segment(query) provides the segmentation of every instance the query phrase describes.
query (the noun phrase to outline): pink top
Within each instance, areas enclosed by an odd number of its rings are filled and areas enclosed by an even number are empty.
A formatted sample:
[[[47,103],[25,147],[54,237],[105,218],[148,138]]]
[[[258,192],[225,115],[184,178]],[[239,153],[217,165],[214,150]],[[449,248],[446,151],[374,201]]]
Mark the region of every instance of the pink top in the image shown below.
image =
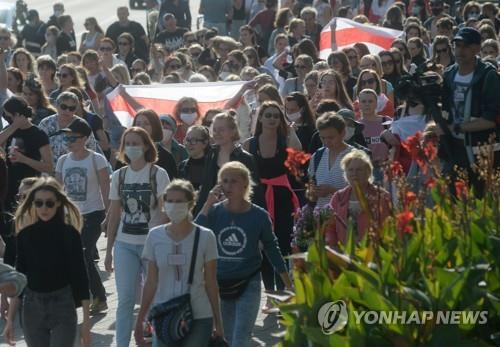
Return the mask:
[[[384,126],[382,123],[391,119],[388,117],[377,116],[377,119],[374,121],[369,121],[363,118],[359,120],[364,126],[363,133],[366,143],[368,147],[372,152],[372,162],[376,163],[385,161],[388,157],[389,149],[386,144],[382,142],[380,136],[383,131],[389,127],[388,125]]]
[[[391,198],[389,193],[385,190],[377,186],[370,184],[365,192],[365,197],[370,208],[373,220],[370,222],[367,213],[361,210],[357,215],[357,224],[356,241],[360,241],[364,236],[370,226],[374,226],[381,227],[386,218],[390,215],[391,207]],[[330,205],[336,216],[335,223],[331,223],[326,231],[325,236],[327,244],[333,247],[338,243],[345,243],[347,239],[347,226],[349,219],[349,202],[353,187],[350,186],[336,192],[333,196]]]

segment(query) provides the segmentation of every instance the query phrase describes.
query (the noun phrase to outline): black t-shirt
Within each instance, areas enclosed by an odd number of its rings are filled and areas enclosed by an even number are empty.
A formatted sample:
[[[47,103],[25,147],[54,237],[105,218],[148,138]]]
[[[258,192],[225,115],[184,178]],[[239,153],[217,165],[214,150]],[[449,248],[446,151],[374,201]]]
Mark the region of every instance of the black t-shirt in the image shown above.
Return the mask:
[[[103,128],[103,122],[102,118],[98,115],[94,113],[89,112],[85,112],[85,113],[82,118],[85,119],[90,126],[95,137],[97,138],[97,131],[102,130]]]
[[[45,32],[47,27],[44,22],[40,22],[35,26],[25,25],[20,33],[21,39],[25,41],[24,44],[25,48],[32,53],[41,53],[41,48],[45,43]]]
[[[143,39],[146,34],[144,29],[140,23],[133,21],[129,21],[126,26],[122,26],[118,21],[109,26],[106,32],[106,36],[110,38],[117,44],[118,38],[121,34],[126,32],[131,34],[135,40],[135,54],[140,58],[144,60],[148,61],[148,49]]]
[[[183,46],[184,42],[183,40],[183,36],[188,30],[184,28],[178,28],[174,32],[170,32],[166,30],[164,30],[157,34],[155,39],[155,43],[160,43],[165,45],[168,50],[173,51]]]
[[[57,38],[56,43],[57,55],[60,55],[64,53],[75,51],[77,51],[77,49],[76,40],[73,32],[70,36],[66,33],[61,31]]]
[[[8,138],[6,143],[7,149],[13,144],[13,140],[15,139],[15,145],[22,154],[34,160],[40,161],[41,159],[40,148],[46,145],[49,145],[49,136],[35,125],[27,129],[18,129]],[[27,177],[39,176],[40,172],[27,165],[20,163],[13,163],[7,158],[9,188],[6,201],[7,201],[7,206],[11,206],[15,199],[21,180]]]

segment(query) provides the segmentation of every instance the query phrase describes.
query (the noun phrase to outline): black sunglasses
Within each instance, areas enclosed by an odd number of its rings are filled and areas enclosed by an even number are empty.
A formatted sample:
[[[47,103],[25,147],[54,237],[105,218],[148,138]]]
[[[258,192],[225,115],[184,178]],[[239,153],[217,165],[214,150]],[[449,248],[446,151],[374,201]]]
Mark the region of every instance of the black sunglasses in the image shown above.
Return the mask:
[[[99,50],[102,51],[113,51],[113,48],[111,47],[100,47]]]
[[[196,112],[196,108],[192,107],[194,108],[182,108],[179,110],[183,113],[192,113]]]
[[[192,138],[185,138],[184,141],[185,144],[193,145],[199,143],[205,143],[206,140],[202,139]]]
[[[62,73],[58,72],[57,75],[57,77],[61,78],[65,78],[69,76],[69,74],[67,73]]]
[[[59,106],[62,110],[67,111],[65,110],[71,111],[75,111],[77,107],[78,106],[71,106],[64,104],[60,104]]]
[[[382,66],[390,66],[394,64],[395,63],[391,60],[387,61],[382,61]]]
[[[361,80],[361,84],[362,86],[375,83],[376,81],[376,79],[374,78],[369,78],[371,79]]]
[[[274,118],[275,119],[280,119],[281,115],[280,113],[266,113],[262,115],[264,116],[264,117],[268,119]]]
[[[167,68],[172,69],[176,70],[181,68],[181,65],[172,64],[172,65],[167,66],[169,67]]]
[[[51,200],[34,200],[34,204],[36,208],[41,208],[45,205],[46,207],[51,209],[55,207],[56,203],[55,201]]]
[[[439,54],[443,53],[447,53],[448,52],[448,48],[445,48],[441,49],[436,49],[436,52]]]

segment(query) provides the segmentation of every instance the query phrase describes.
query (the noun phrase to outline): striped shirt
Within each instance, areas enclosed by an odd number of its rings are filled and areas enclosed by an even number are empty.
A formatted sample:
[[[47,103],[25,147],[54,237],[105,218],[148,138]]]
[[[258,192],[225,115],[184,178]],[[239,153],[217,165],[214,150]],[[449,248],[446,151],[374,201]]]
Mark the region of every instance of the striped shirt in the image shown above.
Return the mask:
[[[345,155],[355,148],[348,145],[348,147],[337,156],[335,161],[330,168],[329,165],[329,149],[327,148],[324,150],[316,172],[314,172],[314,158],[310,160],[308,172],[310,177],[314,176],[316,181],[316,185],[326,185],[333,186],[337,191],[347,186],[347,182],[344,178],[344,172],[341,167],[341,162]],[[327,196],[318,198],[316,207],[322,207],[329,204],[333,194]]]

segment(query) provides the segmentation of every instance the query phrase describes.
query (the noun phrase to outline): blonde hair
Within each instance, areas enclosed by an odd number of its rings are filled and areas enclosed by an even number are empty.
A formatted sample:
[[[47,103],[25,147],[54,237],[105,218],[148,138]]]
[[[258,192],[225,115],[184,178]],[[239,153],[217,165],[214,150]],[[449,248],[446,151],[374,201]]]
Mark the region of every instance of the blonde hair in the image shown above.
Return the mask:
[[[341,162],[341,167],[343,171],[343,175],[345,180],[347,181],[346,168],[355,160],[359,160],[363,162],[369,171],[369,177],[368,181],[372,184],[374,179],[373,176],[373,165],[368,155],[362,150],[354,149],[344,156]]]
[[[24,228],[37,222],[38,218],[34,204],[35,194],[39,191],[48,191],[53,193],[60,205],[57,209],[56,214],[53,218],[60,218],[64,223],[72,226],[80,232],[83,224],[81,215],[78,208],[67,196],[58,181],[51,177],[41,177],[36,181],[31,189],[27,193],[26,197],[17,209],[15,215],[15,222],[16,232],[19,233]]]
[[[167,199],[167,195],[169,191],[178,191],[184,193],[188,203],[190,209],[194,207],[195,202],[197,198],[196,192],[191,182],[184,179],[175,179],[169,183],[165,190],[164,197],[163,195],[165,201]]]
[[[238,126],[236,118],[230,114],[226,112],[221,112],[223,113],[219,113],[212,119],[212,124],[217,120],[224,120],[227,126],[232,130],[233,130],[234,135],[232,139],[234,142],[239,141],[241,137],[240,135]]]
[[[130,76],[129,71],[127,67],[121,64],[117,64],[112,67],[110,71],[115,75],[121,84],[130,84]]]
[[[218,173],[218,179],[219,185],[222,180],[222,176],[227,172],[232,172],[243,178],[246,182],[247,185],[244,197],[245,200],[250,202],[253,193],[253,189],[254,183],[251,177],[250,171],[245,165],[240,162],[236,161],[231,161],[224,164]]]

